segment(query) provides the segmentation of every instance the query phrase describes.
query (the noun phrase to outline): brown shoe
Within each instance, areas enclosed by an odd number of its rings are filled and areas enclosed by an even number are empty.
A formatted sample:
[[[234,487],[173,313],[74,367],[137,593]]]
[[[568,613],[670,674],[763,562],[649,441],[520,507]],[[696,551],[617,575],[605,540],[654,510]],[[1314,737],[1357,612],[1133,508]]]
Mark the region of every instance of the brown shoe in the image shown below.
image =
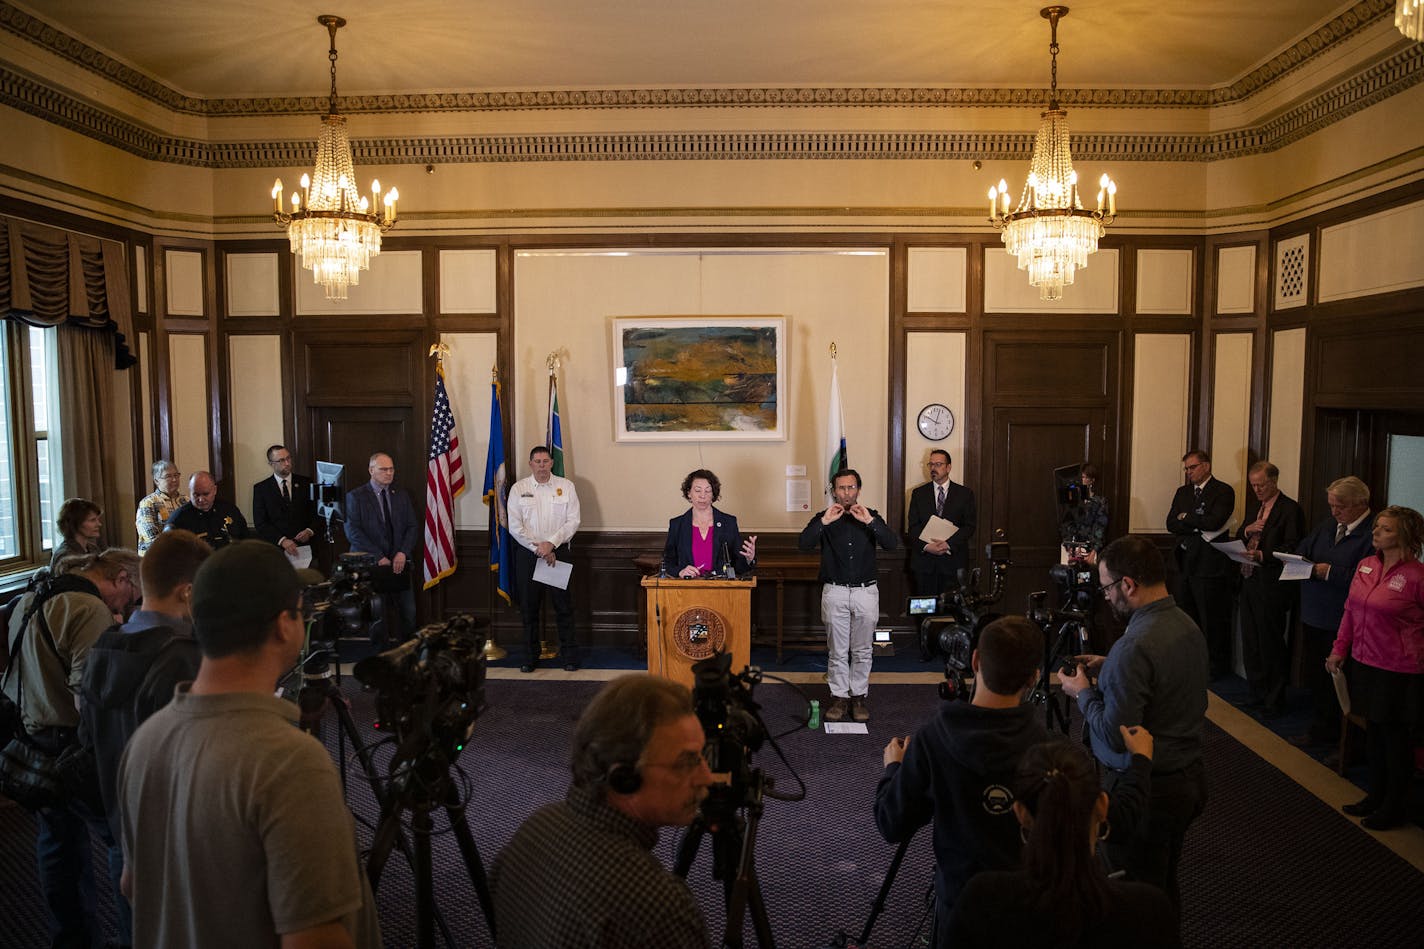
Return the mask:
[[[853,696],[851,699],[851,713],[852,717],[855,722],[867,722],[870,718],[870,714],[864,696]]]
[[[842,697],[836,697],[826,709],[823,716],[826,721],[833,722],[837,722],[841,721],[845,718],[847,711],[847,699]]]

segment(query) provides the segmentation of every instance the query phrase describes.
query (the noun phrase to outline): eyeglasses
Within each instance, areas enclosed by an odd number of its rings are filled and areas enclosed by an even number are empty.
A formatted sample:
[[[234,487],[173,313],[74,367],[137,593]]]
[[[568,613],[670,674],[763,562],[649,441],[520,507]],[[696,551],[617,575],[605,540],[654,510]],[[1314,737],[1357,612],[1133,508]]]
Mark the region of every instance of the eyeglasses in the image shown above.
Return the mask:
[[[1205,463],[1195,463],[1184,466],[1184,472],[1190,472],[1200,467]]]
[[[645,763],[640,766],[644,768],[653,767],[660,767],[667,768],[680,776],[690,775],[707,762],[703,752],[685,751],[671,762],[666,763],[650,762]]]
[[[1100,585],[1100,591],[1105,594],[1111,589],[1122,583],[1126,578],[1125,576],[1106,584]]]

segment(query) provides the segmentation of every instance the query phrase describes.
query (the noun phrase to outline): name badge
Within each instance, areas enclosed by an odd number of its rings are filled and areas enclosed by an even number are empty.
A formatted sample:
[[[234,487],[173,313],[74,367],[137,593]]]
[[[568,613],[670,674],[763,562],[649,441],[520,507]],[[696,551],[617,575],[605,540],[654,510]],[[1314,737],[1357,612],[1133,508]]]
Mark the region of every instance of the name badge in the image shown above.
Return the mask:
[[[1373,573],[1373,568],[1367,565],[1362,565],[1359,569],[1359,573],[1367,575]]]

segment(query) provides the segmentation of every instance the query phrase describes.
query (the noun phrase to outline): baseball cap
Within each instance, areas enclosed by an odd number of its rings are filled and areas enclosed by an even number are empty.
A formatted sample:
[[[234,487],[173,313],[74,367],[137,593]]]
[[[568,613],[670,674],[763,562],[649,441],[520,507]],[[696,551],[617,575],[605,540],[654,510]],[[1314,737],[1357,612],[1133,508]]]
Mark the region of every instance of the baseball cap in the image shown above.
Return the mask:
[[[194,578],[191,607],[195,633],[201,646],[204,632],[220,632],[243,627],[257,627],[265,625],[282,612],[297,607],[303,583],[297,571],[279,547],[258,540],[244,540],[221,548],[203,562]]]

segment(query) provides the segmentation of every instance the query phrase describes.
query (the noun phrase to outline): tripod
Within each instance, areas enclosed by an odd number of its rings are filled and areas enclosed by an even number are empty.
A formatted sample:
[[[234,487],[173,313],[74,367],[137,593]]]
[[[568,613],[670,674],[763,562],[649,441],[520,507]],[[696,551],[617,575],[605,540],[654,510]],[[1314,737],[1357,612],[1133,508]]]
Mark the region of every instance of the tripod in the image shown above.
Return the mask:
[[[403,839],[401,817],[403,812],[409,811],[414,848],[410,856],[416,894],[417,946],[421,949],[434,949],[434,924],[439,925],[446,946],[454,946],[452,933],[435,905],[431,840],[433,829],[432,812],[438,807],[444,807],[464,862],[468,876],[476,892],[492,938],[496,934],[491,894],[479,852],[466,819],[466,809],[451,774],[451,764],[439,759],[428,744],[418,755],[406,754],[404,746],[398,749],[390,767],[393,775],[389,791],[382,804],[382,811],[368,860],[368,876],[374,893],[393,845]],[[407,765],[401,775],[394,774],[402,764]]]
[[[860,934],[852,941],[843,929],[830,943],[830,949],[845,949],[868,946],[871,933],[876,922],[884,910],[898,872],[914,835],[913,834],[899,844],[880,888],[872,902],[871,911]],[[932,920],[935,906],[933,883],[925,894],[924,901],[926,906],[925,913],[916,929],[918,935],[926,920]]]
[[[713,846],[713,878],[723,882],[726,911],[726,927],[722,945],[736,949],[744,945],[744,923],[746,912],[750,907],[757,944],[764,949],[774,949],[775,944],[764,899],[754,865],[755,842],[764,806],[764,795],[773,783],[760,769],[752,769],[743,802],[747,814],[743,818],[737,811],[738,805],[730,788],[724,785],[713,787],[702,811],[689,828],[678,848],[673,871],[684,879],[696,856],[703,837],[711,833]]]
[[[1084,620],[1071,614],[1054,613],[1054,621],[1067,616],[1059,627],[1056,637],[1051,641],[1045,636],[1045,656],[1038,682],[1030,694],[1030,701],[1044,705],[1045,727],[1050,731],[1058,730],[1063,735],[1069,735],[1071,702],[1066,696],[1056,697],[1052,690],[1052,675],[1059,669],[1071,664],[1074,657],[1087,651],[1087,630]]]
[[[330,666],[321,673],[306,673],[304,661],[298,668],[303,679],[296,698],[300,714],[299,727],[319,740],[323,740],[323,725],[326,709],[335,709],[338,722],[338,757],[343,796],[347,789],[347,770],[346,743],[349,739],[378,804],[382,799],[379,776],[369,750],[362,741],[348,703],[342,692],[339,660],[334,671]]]

